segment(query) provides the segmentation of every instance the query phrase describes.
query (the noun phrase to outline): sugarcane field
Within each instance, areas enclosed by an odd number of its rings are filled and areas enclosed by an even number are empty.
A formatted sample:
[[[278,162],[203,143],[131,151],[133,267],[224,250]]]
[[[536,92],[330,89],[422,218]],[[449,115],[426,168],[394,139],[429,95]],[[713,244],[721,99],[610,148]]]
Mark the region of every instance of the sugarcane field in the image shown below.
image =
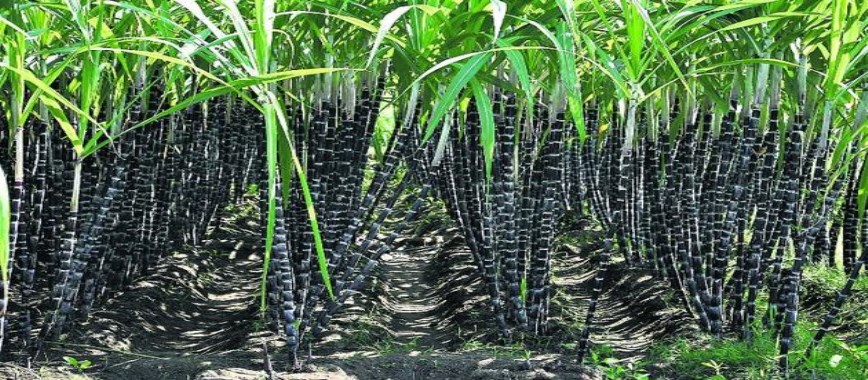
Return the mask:
[[[868,379],[868,97],[868,2],[856,0],[363,0],[0,0],[0,379],[157,380],[419,380]]]

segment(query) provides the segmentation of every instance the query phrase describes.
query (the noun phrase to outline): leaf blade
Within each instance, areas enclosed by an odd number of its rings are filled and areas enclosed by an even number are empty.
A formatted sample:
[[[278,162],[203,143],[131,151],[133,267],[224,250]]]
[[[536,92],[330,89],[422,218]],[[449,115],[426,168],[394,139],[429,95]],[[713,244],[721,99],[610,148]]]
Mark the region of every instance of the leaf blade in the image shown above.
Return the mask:
[[[473,56],[459,71],[451,82],[445,93],[440,98],[433,111],[423,138],[422,143],[427,142],[432,136],[441,120],[452,107],[460,92],[482,67],[488,60],[492,54],[487,52],[482,54]]]

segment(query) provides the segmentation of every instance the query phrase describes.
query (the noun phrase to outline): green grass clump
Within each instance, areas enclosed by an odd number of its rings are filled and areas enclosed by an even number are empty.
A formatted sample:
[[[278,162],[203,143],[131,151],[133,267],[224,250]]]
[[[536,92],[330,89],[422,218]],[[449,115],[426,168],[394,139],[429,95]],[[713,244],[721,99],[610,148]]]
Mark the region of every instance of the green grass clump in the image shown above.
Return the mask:
[[[731,339],[714,340],[710,339],[680,339],[661,343],[653,347],[649,356],[644,362],[647,366],[652,363],[660,364],[666,374],[657,374],[666,378],[691,379],[764,379],[781,377],[778,365],[778,352],[777,337],[766,329],[758,327],[753,341]],[[868,378],[868,345],[849,345],[834,337],[827,336],[817,347],[809,358],[804,357],[805,350],[818,326],[810,321],[797,326],[795,333],[795,349],[790,353],[791,371],[791,378],[804,379],[861,379]]]
[[[803,278],[803,282],[805,286],[810,286],[811,290],[824,294],[828,294],[834,296],[846,283],[848,276],[842,268],[831,268],[825,265],[811,265],[806,267],[802,274]],[[853,290],[868,289],[868,277],[864,276],[860,276],[853,286]]]

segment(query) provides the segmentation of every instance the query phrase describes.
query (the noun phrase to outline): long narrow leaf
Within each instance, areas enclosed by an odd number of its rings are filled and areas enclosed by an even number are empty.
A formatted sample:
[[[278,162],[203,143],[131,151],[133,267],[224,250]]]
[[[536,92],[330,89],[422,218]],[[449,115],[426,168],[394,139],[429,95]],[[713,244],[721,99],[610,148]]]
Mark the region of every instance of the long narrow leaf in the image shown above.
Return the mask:
[[[428,141],[435,131],[441,120],[452,107],[460,92],[491,57],[491,53],[485,53],[473,57],[457,72],[446,91],[439,99],[433,111],[424,135],[423,143]]]
[[[492,173],[495,139],[495,128],[492,102],[490,98],[483,87],[478,81],[474,79],[470,83],[476,102],[476,106],[479,114],[481,130],[480,141],[483,152],[487,181],[491,180]]]

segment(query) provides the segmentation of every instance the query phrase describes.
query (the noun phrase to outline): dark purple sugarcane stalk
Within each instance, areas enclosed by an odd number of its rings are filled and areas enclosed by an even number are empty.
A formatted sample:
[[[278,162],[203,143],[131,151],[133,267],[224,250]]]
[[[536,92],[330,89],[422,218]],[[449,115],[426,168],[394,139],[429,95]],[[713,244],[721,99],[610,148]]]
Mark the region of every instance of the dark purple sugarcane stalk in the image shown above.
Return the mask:
[[[10,197],[10,204],[9,257],[7,278],[11,278],[11,271],[14,267],[14,256],[19,255],[25,255],[26,245],[26,216],[23,203],[25,197],[24,178],[24,157],[25,151],[24,128],[19,126],[15,129],[13,141],[15,148],[14,172]],[[2,304],[0,304],[0,351],[6,334],[6,320],[10,298],[10,286],[9,282],[2,282]],[[13,123],[17,123],[17,118],[13,118]]]
[[[582,169],[585,173],[584,177],[589,199],[590,208],[593,214],[600,218],[600,222],[606,225],[610,223],[608,219],[610,212],[607,208],[602,195],[601,165],[600,155],[597,154],[597,146],[599,139],[599,132],[597,127],[599,122],[599,117],[596,103],[591,103],[587,109],[587,119],[586,126],[588,130],[588,136],[582,147],[582,152],[584,165]]]
[[[669,273],[669,279],[673,286],[681,294],[687,310],[691,310],[691,299],[686,290],[684,274],[678,269],[676,257],[675,228],[676,223],[670,223],[666,220],[671,216],[677,214],[677,208],[676,171],[672,152],[676,150],[672,145],[668,137],[663,136],[658,161],[662,158],[664,162],[662,166],[664,172],[658,190],[660,194],[658,203],[657,224],[662,227],[662,233],[658,234],[658,246],[663,256],[664,266]]]
[[[762,252],[750,252],[749,258],[742,258],[742,259],[747,268],[747,278],[749,279],[747,303],[744,324],[743,337],[748,340],[752,333],[753,318],[755,313],[755,303],[760,283],[759,278]],[[755,105],[745,126],[745,134],[741,148],[742,150],[739,159],[738,171],[744,171],[749,170],[752,146],[753,148],[757,126],[760,116],[760,110]],[[740,227],[746,224],[746,217],[745,212],[741,212],[736,218],[737,219],[735,231],[739,234],[743,231]],[[743,193],[747,191],[743,183],[734,186],[734,194],[738,196],[736,200],[745,197]],[[745,176],[737,176],[736,178],[742,178]]]
[[[778,221],[776,256],[772,259],[770,284],[769,289],[769,312],[764,317],[765,322],[770,321],[774,315],[775,327],[774,331],[779,331],[780,320],[785,308],[785,303],[779,294],[786,294],[780,287],[785,283],[782,278],[782,265],[783,257],[792,238],[793,228],[798,222],[797,216],[798,198],[800,186],[799,181],[801,177],[799,170],[802,165],[802,144],[804,133],[804,122],[798,114],[794,120],[793,129],[789,134],[786,150],[786,157],[780,183],[780,192],[778,196],[781,201],[780,215]]]
[[[838,293],[834,303],[823,319],[819,328],[806,349],[805,354],[805,358],[809,358],[816,347],[830,331],[832,326],[845,303],[851,295],[852,289],[858,279],[866,260],[866,249],[863,249],[858,257],[854,262],[852,268],[849,273],[846,283]],[[862,247],[868,246],[868,212],[861,217],[862,233]],[[859,243],[855,240],[850,240],[844,239],[844,249],[855,249],[851,248]],[[851,180],[852,182],[859,183],[864,175],[864,169],[859,174],[859,180]],[[835,195],[831,200],[826,202],[826,204],[834,203],[837,198]],[[837,194],[833,189],[832,194]],[[850,164],[854,166],[858,166],[854,163]]]
[[[508,283],[507,288],[509,307],[512,317],[521,330],[526,330],[528,321],[523,299],[524,295],[520,294],[520,288],[521,276],[518,272],[518,263],[519,247],[517,243],[516,231],[517,225],[516,219],[517,215],[516,202],[517,198],[514,179],[515,166],[514,153],[514,140],[516,117],[516,100],[514,95],[510,94],[502,101],[505,107],[502,125],[498,130],[498,146],[500,155],[496,167],[498,169],[495,173],[497,184],[495,190],[501,198],[501,206],[498,215],[497,225],[501,227],[498,232],[498,249],[503,250],[505,274]]]
[[[430,185],[424,184],[418,195],[400,223],[395,228],[383,241],[379,248],[369,256],[367,262],[358,275],[355,275],[356,266],[349,268],[353,270],[347,272],[347,277],[353,279],[346,287],[340,291],[334,300],[330,300],[323,310],[318,314],[316,325],[313,330],[313,336],[320,336],[330,322],[333,316],[341,310],[349,299],[359,291],[373,271],[377,266],[381,256],[390,251],[395,239],[401,235],[408,226],[413,222],[420,212],[423,205],[428,194],[431,189]],[[364,254],[369,253],[366,246],[364,251],[360,250]]]
[[[826,211],[834,206],[838,199],[842,187],[842,182],[838,181],[833,186],[829,193],[825,196],[817,213],[808,221],[809,225],[795,238],[797,254],[791,269],[787,286],[788,292],[784,295],[785,305],[783,324],[780,334],[780,355],[779,364],[784,373],[788,373],[789,367],[789,352],[792,346],[798,307],[798,294],[802,271],[802,267],[808,259],[807,255],[808,244],[814,241],[815,237],[824,227],[828,221]],[[806,351],[805,357],[809,356],[814,344],[820,340],[815,340],[810,343]],[[864,233],[868,227],[863,215],[862,223],[863,233],[863,240],[866,239]],[[851,278],[855,282],[855,277]]]
[[[553,226],[560,211],[561,206],[556,198],[556,186],[561,174],[560,165],[562,150],[563,129],[566,124],[564,110],[559,110],[554,113],[554,119],[551,124],[545,147],[541,159],[544,166],[543,183],[546,189],[542,204],[539,243],[532,262],[532,286],[529,299],[531,314],[535,316],[533,330],[535,334],[545,334],[548,315],[547,305],[550,295],[551,254],[555,231]],[[538,308],[537,312],[533,312],[534,308]]]
[[[851,164],[849,176],[850,180],[849,187],[843,208],[842,226],[843,228],[843,241],[857,241],[858,227],[858,197],[859,181],[856,180],[861,177],[858,161]],[[850,272],[856,260],[858,247],[858,244],[846,244],[842,253],[842,263],[845,273]],[[834,253],[829,252],[832,257]],[[833,243],[838,240],[836,238]]]
[[[287,232],[285,227],[282,202],[278,201],[275,206],[275,219],[274,234],[270,267],[274,267],[274,284],[279,294],[278,298],[280,303],[278,309],[281,313],[283,325],[283,331],[288,347],[289,363],[292,369],[299,368],[297,353],[300,339],[295,321],[295,299],[294,295],[295,279],[286,240]],[[279,179],[275,186],[275,194],[282,194]]]
[[[707,306],[710,297],[702,268],[702,255],[694,247],[696,240],[693,231],[695,231],[694,224],[698,218],[696,213],[694,156],[696,129],[695,124],[690,123],[685,129],[684,138],[680,144],[679,154],[676,158],[680,180],[680,209],[677,214],[680,218],[680,227],[676,247],[681,260],[681,269],[691,301],[699,317],[700,327],[706,330],[711,330],[715,315],[710,315]]]

